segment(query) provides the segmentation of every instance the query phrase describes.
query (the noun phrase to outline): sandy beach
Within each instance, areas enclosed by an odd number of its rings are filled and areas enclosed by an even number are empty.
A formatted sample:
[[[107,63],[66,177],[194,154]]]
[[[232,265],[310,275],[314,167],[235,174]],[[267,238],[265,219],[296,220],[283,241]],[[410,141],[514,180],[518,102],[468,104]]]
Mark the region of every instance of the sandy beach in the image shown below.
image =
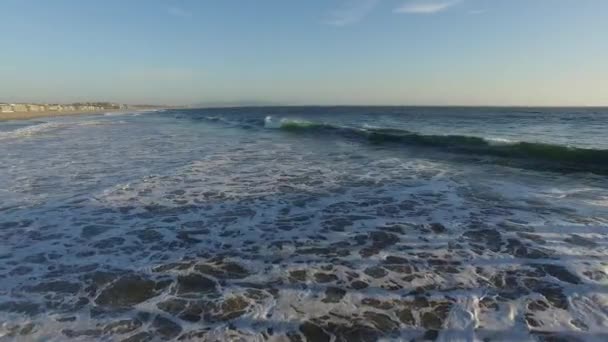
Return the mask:
[[[0,121],[11,120],[24,120],[37,118],[48,117],[64,116],[79,115],[84,115],[99,114],[116,112],[127,111],[124,109],[104,109],[106,110],[94,111],[51,111],[29,112],[20,112],[4,113],[0,113]]]

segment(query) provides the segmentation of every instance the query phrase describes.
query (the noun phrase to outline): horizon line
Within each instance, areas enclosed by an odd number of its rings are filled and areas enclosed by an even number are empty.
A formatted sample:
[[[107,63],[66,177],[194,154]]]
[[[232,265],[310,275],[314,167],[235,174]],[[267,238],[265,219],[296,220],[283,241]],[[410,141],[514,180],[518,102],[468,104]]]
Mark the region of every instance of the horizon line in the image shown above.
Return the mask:
[[[140,103],[135,103],[112,101],[87,101],[65,102],[27,101],[12,101],[7,102],[3,100],[0,104],[54,104],[65,105],[80,104],[103,103],[133,106],[149,106],[169,108],[201,109],[212,108],[243,108],[266,107],[410,107],[461,108],[608,108],[608,104],[594,105],[579,105],[575,104],[557,105],[549,105],[545,104],[539,105],[511,104],[346,104],[342,103],[330,104],[320,104],[316,103],[308,104],[280,103],[268,101],[227,101],[223,103],[219,101],[215,103],[206,104],[202,103],[192,104],[171,104],[163,103],[159,104],[142,102]]]
[[[450,104],[444,105],[436,104],[389,104],[385,105],[377,104],[276,104],[258,105],[254,104],[246,105],[240,105],[236,104],[234,105],[180,105],[168,106],[171,107],[181,107],[187,109],[199,109],[222,108],[248,108],[271,107],[353,107],[401,107],[454,108],[608,108],[608,105],[474,105]]]

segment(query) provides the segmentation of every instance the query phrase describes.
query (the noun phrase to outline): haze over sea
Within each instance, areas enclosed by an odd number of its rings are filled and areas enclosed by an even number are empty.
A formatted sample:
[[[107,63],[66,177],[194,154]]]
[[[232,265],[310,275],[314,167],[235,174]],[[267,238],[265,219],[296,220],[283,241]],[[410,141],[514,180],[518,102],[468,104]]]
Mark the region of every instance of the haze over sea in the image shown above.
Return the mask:
[[[165,339],[194,340],[344,341],[403,340],[491,340],[534,341],[560,337],[566,340],[605,341],[607,337],[608,168],[608,109],[596,108],[304,107],[260,107],[250,108],[183,109],[0,122],[0,259],[0,339],[62,341],[66,339],[143,341]]]

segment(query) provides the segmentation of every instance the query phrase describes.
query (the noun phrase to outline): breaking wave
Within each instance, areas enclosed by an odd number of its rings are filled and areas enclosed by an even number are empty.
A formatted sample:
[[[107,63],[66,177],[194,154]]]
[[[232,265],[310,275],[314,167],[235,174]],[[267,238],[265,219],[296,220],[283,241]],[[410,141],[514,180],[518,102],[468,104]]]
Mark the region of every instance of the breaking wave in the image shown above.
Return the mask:
[[[0,132],[0,139],[16,138],[33,136],[41,133],[50,131],[61,128],[65,126],[65,124],[54,122],[46,122],[20,128],[10,131]]]
[[[367,126],[363,128],[333,125],[324,123],[300,120],[283,119],[276,121],[267,116],[264,127],[269,128],[274,128],[289,132],[298,133],[328,135],[344,138],[353,138],[373,144],[395,144],[433,148],[454,153],[497,157],[541,163],[541,167],[553,170],[558,169],[562,171],[592,172],[604,174],[608,174],[608,150],[590,149],[535,142],[511,141],[504,139],[493,139],[474,136],[456,135],[428,135],[395,128],[378,128]]]
[[[0,140],[13,139],[31,137],[50,132],[76,126],[99,126],[111,124],[116,122],[103,121],[99,120],[91,120],[87,121],[83,121],[69,122],[61,121],[45,122],[34,124],[8,131],[0,132]]]

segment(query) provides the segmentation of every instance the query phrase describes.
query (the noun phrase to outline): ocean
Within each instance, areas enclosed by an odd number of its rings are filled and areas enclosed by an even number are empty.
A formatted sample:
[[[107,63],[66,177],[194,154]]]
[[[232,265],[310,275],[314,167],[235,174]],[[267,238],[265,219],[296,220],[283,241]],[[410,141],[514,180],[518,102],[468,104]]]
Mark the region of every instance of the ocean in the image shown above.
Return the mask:
[[[180,109],[0,122],[0,341],[152,341],[161,340],[206,341],[608,341],[608,108],[334,107],[257,107],[249,108]]]

